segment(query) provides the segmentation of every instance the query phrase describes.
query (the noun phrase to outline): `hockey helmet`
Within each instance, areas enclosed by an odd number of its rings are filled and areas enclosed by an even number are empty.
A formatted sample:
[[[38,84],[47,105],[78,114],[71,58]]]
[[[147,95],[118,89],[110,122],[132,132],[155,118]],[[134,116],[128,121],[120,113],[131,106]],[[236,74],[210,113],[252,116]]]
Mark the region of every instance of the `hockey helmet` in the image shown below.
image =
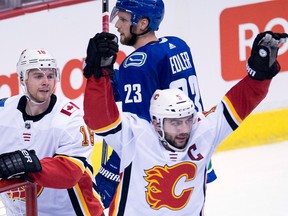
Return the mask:
[[[25,49],[21,54],[19,60],[17,64],[17,71],[20,81],[25,81],[29,72],[29,70],[34,69],[50,68],[54,70],[58,82],[60,79],[60,74],[59,70],[57,66],[56,60],[47,50],[43,49]]]
[[[150,102],[150,115],[152,120],[156,119],[160,132],[158,131],[159,138],[163,145],[169,148],[174,151],[183,151],[187,148],[187,144],[184,148],[179,148],[174,145],[168,141],[165,137],[165,132],[163,126],[165,118],[181,118],[191,116],[193,118],[192,122],[194,122],[196,115],[195,107],[193,102],[184,92],[179,89],[167,89],[163,90],[156,90],[153,95]]]
[[[184,92],[179,89],[174,89],[156,90],[153,95],[150,102],[150,111],[151,119],[156,118],[156,119],[159,124],[162,129],[163,127],[163,122],[164,118],[180,118],[189,116],[195,113],[195,107],[193,102]]]
[[[164,9],[164,4],[162,0],[117,0],[116,5],[113,9],[111,13],[110,20],[111,22],[117,15],[119,10],[121,11],[125,11],[131,13],[131,21],[133,26],[137,24],[140,19],[144,17],[149,19],[149,28],[154,31],[157,31],[161,22],[163,19],[165,10]]]

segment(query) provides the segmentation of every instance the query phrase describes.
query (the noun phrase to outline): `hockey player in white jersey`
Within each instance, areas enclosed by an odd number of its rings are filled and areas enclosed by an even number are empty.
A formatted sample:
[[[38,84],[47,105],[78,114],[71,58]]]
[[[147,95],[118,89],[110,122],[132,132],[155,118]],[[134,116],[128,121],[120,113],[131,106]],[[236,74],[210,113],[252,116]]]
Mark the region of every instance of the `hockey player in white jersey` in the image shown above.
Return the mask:
[[[114,92],[115,99],[119,99],[123,111],[133,113],[144,119],[150,121],[149,106],[149,101],[151,97],[156,89],[181,88],[194,101],[196,111],[203,111],[202,99],[192,53],[188,44],[182,39],[176,36],[171,36],[157,37],[157,32],[161,27],[161,23],[165,16],[165,5],[163,0],[117,0],[110,17],[112,22],[117,30],[121,44],[126,46],[133,47],[134,51],[125,58],[115,73],[116,79],[113,79]],[[114,195],[118,184],[117,179],[112,177],[119,175],[120,160],[116,152],[112,151],[108,161],[102,165],[96,176],[96,188],[102,198],[104,206],[108,207]],[[117,39],[115,34],[103,32],[97,34],[89,40],[87,52],[86,65],[84,69],[84,74],[87,78],[96,70],[102,55],[109,51],[115,51],[113,41]],[[207,173],[207,183],[212,182],[217,178],[211,163],[211,168]],[[99,54],[101,49],[103,53]]]
[[[250,57],[247,64],[248,74],[226,93],[222,100],[205,115],[196,112],[194,104],[181,90],[177,89],[156,90],[150,101],[150,113],[152,120],[151,124],[134,114],[124,112],[120,115],[114,100],[108,72],[103,67],[102,74],[97,74],[98,80],[93,76],[88,79],[84,99],[84,117],[86,124],[99,135],[104,136],[107,144],[111,145],[121,158],[120,170],[121,180],[109,210],[109,215],[128,216],[142,215],[157,216],[161,215],[194,216],[203,215],[203,209],[205,201],[205,181],[208,165],[212,155],[219,144],[230,134],[237,129],[240,124],[267,95],[272,78],[280,71],[280,65],[276,59],[279,46],[286,41],[288,35],[270,32],[259,33],[254,41]],[[98,117],[100,112],[102,118]]]
[[[0,179],[6,179],[14,177],[27,178],[37,183],[38,216],[71,216],[75,215],[80,216],[87,215],[99,216],[103,215],[103,207],[95,188],[95,184],[93,174],[93,170],[89,158],[92,151],[92,146],[89,139],[94,134],[89,132],[87,127],[83,119],[83,112],[76,104],[65,98],[58,97],[53,93],[60,78],[60,74],[54,57],[45,49],[27,49],[22,52],[17,66],[17,70],[21,85],[24,91],[24,95],[20,94],[12,97],[0,100],[0,130],[1,134],[0,139]],[[13,203],[6,206],[8,215],[13,211],[15,206],[25,209],[25,203],[20,199],[24,197],[9,197],[4,195],[3,199],[4,203]],[[10,198],[14,202],[8,202]]]

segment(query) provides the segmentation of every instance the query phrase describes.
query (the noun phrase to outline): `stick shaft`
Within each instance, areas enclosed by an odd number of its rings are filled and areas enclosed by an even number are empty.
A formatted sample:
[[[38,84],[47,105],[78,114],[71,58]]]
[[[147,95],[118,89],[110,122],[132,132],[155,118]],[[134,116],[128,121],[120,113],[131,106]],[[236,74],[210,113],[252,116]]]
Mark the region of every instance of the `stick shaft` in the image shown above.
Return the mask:
[[[102,31],[105,32],[109,32],[109,1],[107,0],[102,0]],[[103,141],[102,146],[101,166],[102,165],[105,165],[107,161],[108,153],[108,146],[104,139]]]
[[[102,28],[103,32],[109,32],[109,1],[107,0],[102,0]]]

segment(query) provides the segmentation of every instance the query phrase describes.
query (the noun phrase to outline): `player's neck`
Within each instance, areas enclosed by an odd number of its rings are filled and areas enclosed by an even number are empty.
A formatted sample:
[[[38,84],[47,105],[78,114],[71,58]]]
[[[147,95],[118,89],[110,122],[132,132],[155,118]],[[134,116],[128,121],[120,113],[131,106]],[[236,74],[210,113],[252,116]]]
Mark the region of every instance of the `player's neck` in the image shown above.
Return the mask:
[[[136,42],[133,47],[136,49],[138,49],[143,46],[144,46],[149,43],[154,41],[158,41],[158,39],[155,34],[156,33],[151,31],[146,34],[139,36],[138,37]]]
[[[40,104],[36,104],[31,101],[27,100],[26,106],[25,110],[28,115],[30,116],[34,116],[44,113],[48,108],[50,103],[50,99],[46,101],[44,102],[46,103]]]

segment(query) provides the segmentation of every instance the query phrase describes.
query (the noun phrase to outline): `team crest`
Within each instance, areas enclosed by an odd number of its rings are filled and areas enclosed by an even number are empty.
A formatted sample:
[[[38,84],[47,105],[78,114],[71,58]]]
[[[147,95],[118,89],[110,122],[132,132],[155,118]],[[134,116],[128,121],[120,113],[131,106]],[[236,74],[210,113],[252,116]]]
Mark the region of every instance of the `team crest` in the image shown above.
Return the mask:
[[[182,193],[176,194],[175,188],[178,183],[180,178],[185,177],[187,182],[193,180],[195,177],[196,171],[196,167],[194,163],[188,162],[184,162],[182,163],[171,166],[165,165],[164,167],[160,166],[156,166],[148,170],[145,170],[146,176],[143,178],[149,183],[146,187],[146,200],[151,208],[157,210],[163,207],[173,210],[179,210],[184,208],[187,204],[193,191],[193,187],[188,187],[182,190]]]
[[[130,66],[141,67],[145,63],[147,58],[147,54],[143,52],[136,52],[132,54],[128,57],[126,59],[123,64],[123,67],[126,68]]]

